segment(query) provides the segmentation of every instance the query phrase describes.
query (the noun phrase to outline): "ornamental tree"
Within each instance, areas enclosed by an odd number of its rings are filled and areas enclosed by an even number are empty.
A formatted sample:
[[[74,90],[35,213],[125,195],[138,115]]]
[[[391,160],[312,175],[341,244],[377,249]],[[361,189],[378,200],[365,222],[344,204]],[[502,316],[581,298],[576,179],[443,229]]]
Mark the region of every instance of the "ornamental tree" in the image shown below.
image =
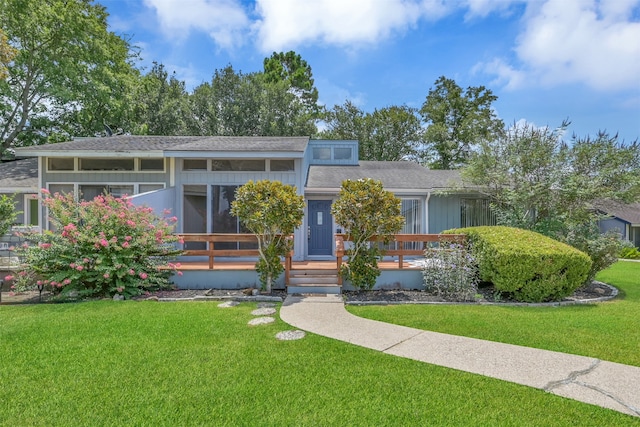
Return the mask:
[[[235,199],[232,203],[230,214],[237,216],[245,227],[257,237],[260,256],[256,266],[262,286],[267,292],[271,292],[271,285],[284,270],[280,259],[292,249],[292,241],[288,238],[302,223],[304,212],[304,197],[297,194],[296,187],[284,184],[278,181],[263,180],[248,182],[237,190]]]
[[[25,244],[20,250],[27,268],[17,276],[22,291],[31,279],[31,285],[41,289],[47,287],[54,292],[66,295],[73,292],[80,296],[110,296],[117,294],[127,297],[148,291],[169,287],[169,278],[179,265],[169,262],[182,251],[176,249],[177,236],[172,233],[176,217],[161,218],[154,214],[151,208],[135,206],[127,198],[117,198],[110,195],[98,196],[91,201],[77,201],[72,194],[60,194],[50,195],[47,190],[42,190],[45,196],[43,203],[48,210],[52,230],[25,235],[31,244]]]
[[[350,261],[341,267],[340,274],[357,288],[372,289],[380,273],[378,269],[378,260],[383,255],[377,244],[373,245],[369,242],[374,238],[379,242],[387,243],[392,240],[394,235],[402,229],[404,222],[404,218],[401,214],[401,201],[390,192],[383,189],[382,182],[368,178],[355,181],[347,180],[343,182],[338,198],[332,205],[331,212],[336,222],[343,228],[349,239],[353,242],[353,246],[345,251]]]

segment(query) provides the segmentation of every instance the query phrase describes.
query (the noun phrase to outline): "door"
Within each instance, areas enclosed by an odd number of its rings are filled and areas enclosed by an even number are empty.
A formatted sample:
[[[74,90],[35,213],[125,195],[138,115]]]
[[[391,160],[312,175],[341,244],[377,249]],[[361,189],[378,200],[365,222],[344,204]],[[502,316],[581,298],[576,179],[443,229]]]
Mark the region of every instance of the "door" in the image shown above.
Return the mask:
[[[331,200],[310,200],[308,203],[308,210],[309,214],[308,223],[308,253],[310,256],[315,255],[332,255],[333,241],[332,235],[333,225],[333,220],[330,212],[331,204]]]

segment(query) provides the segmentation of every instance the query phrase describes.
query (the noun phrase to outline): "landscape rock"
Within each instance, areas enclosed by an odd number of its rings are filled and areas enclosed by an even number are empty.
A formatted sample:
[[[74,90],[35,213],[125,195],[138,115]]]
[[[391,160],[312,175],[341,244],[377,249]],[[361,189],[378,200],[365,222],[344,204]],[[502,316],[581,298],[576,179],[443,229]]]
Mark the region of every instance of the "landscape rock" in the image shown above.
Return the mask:
[[[250,313],[254,316],[266,316],[271,315],[276,313],[276,309],[274,308],[260,308],[255,310],[254,310]]]
[[[305,337],[305,332],[300,330],[294,330],[290,331],[283,331],[276,334],[276,339],[281,340],[287,341],[290,340],[297,340],[301,339]]]
[[[122,301],[126,298],[122,295],[120,294],[116,294],[113,296],[113,300],[116,301]]]
[[[265,317],[257,317],[249,321],[248,324],[252,326],[259,325],[269,324],[275,322],[275,318],[273,317],[263,316]]]

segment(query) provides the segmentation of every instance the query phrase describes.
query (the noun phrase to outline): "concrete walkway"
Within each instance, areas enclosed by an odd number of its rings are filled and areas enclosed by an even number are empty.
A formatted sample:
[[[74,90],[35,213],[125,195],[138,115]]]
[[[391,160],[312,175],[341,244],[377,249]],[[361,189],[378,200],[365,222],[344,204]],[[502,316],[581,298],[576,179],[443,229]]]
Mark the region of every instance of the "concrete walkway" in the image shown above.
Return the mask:
[[[331,338],[394,355],[542,389],[551,393],[640,417],[640,368],[586,357],[427,331],[360,318],[347,312],[339,295],[323,295],[318,296],[288,296],[281,307],[280,316],[283,321],[297,328]]]

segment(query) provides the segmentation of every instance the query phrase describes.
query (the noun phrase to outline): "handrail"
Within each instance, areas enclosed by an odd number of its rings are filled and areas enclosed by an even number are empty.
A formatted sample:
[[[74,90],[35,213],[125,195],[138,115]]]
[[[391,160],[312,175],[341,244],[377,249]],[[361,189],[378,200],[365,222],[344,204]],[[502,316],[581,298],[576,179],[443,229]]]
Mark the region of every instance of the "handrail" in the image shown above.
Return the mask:
[[[384,256],[398,256],[398,268],[402,270],[403,266],[404,256],[423,255],[428,243],[437,242],[466,242],[467,236],[462,234],[395,234],[390,242],[397,242],[399,247],[395,249],[384,250]],[[336,260],[338,271],[340,271],[346,251],[344,242],[353,241],[351,236],[343,233],[335,234],[336,240]],[[406,243],[422,243],[421,249],[409,248],[405,247]],[[376,242],[382,241],[376,235],[368,241]],[[339,284],[342,284],[342,277],[339,275]]]
[[[207,243],[207,249],[197,249],[185,250],[182,255],[185,256],[207,256],[209,260],[209,269],[214,269],[214,261],[215,257],[238,257],[247,256],[256,257],[260,255],[258,249],[215,249],[215,243],[256,243],[258,240],[256,234],[232,233],[179,233],[177,235],[182,242],[202,242]],[[292,262],[293,250],[286,254],[284,261],[285,273],[285,285],[289,284],[290,271],[292,266]],[[287,239],[293,239],[293,235],[286,236]]]

